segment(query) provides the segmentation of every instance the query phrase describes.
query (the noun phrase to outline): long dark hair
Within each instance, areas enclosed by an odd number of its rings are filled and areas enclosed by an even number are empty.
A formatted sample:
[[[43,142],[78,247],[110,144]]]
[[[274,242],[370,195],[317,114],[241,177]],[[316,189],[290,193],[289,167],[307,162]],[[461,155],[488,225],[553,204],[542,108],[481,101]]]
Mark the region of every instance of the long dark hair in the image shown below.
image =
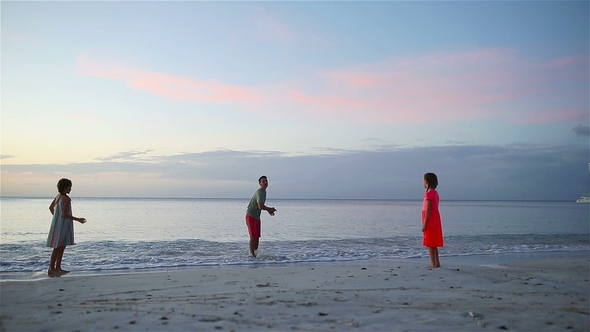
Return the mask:
[[[72,185],[72,184],[71,180],[64,178],[63,178],[58,181],[57,186],[58,192],[61,194],[66,194],[65,192],[65,188]]]
[[[436,189],[438,185],[438,180],[436,174],[432,173],[427,173],[425,174],[424,175],[424,181],[425,179],[428,184],[428,186],[427,190],[430,189]]]

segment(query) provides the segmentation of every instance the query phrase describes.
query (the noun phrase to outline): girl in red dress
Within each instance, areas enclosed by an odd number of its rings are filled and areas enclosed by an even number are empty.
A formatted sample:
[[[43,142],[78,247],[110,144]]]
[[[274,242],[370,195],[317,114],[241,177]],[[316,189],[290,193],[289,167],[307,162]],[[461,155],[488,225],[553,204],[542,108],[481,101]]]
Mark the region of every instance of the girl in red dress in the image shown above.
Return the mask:
[[[424,188],[426,188],[426,192],[423,199],[422,218],[423,246],[428,247],[431,264],[428,268],[440,268],[438,248],[443,246],[443,241],[442,224],[439,209],[439,196],[436,190],[438,183],[437,176],[433,173],[426,173],[424,176]]]

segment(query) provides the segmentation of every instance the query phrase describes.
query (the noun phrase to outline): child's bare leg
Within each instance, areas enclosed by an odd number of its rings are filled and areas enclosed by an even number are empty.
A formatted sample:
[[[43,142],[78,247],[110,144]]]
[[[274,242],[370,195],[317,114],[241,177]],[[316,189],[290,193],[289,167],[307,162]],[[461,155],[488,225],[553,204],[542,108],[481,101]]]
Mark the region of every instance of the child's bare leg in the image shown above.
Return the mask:
[[[54,248],[52,251],[51,257],[50,258],[50,262],[48,270],[48,274],[57,272],[56,271],[56,262],[58,254],[59,248]]]
[[[56,270],[60,272],[69,272],[64,270],[61,267],[61,263],[66,246],[64,246],[57,249],[59,250],[57,257],[55,267]]]
[[[440,266],[439,258],[438,253],[438,248],[436,247],[429,247],[428,249],[430,258],[431,260],[431,265],[427,267],[430,268],[439,268]]]
[[[435,268],[439,268],[441,267],[439,259],[439,255],[438,248],[435,247],[433,251],[434,255],[434,259],[433,263]]]
[[[430,247],[428,247],[429,256],[431,261],[431,264],[427,267],[430,268],[435,268],[434,249],[433,251],[434,248]]]
[[[251,237],[250,240],[249,245],[252,256],[256,257],[256,250],[258,250],[259,242],[259,238],[257,237]]]

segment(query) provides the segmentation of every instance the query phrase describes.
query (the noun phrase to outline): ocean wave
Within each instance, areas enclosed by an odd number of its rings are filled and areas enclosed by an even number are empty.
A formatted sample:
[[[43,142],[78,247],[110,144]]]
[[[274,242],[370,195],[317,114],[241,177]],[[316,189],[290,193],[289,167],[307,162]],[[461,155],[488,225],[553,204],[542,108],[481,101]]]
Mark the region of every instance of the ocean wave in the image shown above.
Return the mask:
[[[421,244],[423,238],[412,236],[401,236],[385,238],[365,238],[337,240],[283,241],[261,241],[258,258],[249,257],[247,241],[235,242],[222,242],[188,239],[169,241],[122,242],[108,241],[91,241],[68,247],[65,251],[63,265],[69,270],[90,271],[147,270],[151,269],[269,264],[283,264],[309,262],[328,262],[399,258],[406,259],[428,257],[427,251]],[[490,254],[590,250],[590,240],[587,234],[532,234],[518,235],[502,234],[504,235],[450,236],[445,237],[445,246],[440,249],[441,256],[464,256]],[[9,244],[0,244],[0,278],[2,273],[46,271],[48,265],[51,249],[45,247],[43,242],[21,242]]]

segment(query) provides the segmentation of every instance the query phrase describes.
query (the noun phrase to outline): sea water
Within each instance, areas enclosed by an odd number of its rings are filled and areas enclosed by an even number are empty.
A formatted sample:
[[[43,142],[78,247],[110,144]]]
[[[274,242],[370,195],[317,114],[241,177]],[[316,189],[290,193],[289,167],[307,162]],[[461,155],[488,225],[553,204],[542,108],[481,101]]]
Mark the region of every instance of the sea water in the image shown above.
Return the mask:
[[[65,269],[79,271],[147,271],[151,269],[320,262],[397,258],[413,258],[428,257],[427,250],[423,247],[420,221],[422,202],[415,200],[289,200],[267,199],[267,205],[276,207],[278,211],[274,217],[263,211],[259,258],[249,256],[248,242],[249,238],[244,218],[249,199],[162,199],[140,198],[80,198],[72,196],[73,215],[89,220],[86,224],[74,223],[76,245],[67,246],[62,265]],[[445,245],[440,250],[441,258],[446,256],[563,251],[590,251],[590,205],[566,202],[480,201],[444,201],[440,203]],[[1,197],[0,278],[16,273],[46,271],[51,251],[45,244],[51,221],[51,215],[48,208],[52,198],[33,198]]]

